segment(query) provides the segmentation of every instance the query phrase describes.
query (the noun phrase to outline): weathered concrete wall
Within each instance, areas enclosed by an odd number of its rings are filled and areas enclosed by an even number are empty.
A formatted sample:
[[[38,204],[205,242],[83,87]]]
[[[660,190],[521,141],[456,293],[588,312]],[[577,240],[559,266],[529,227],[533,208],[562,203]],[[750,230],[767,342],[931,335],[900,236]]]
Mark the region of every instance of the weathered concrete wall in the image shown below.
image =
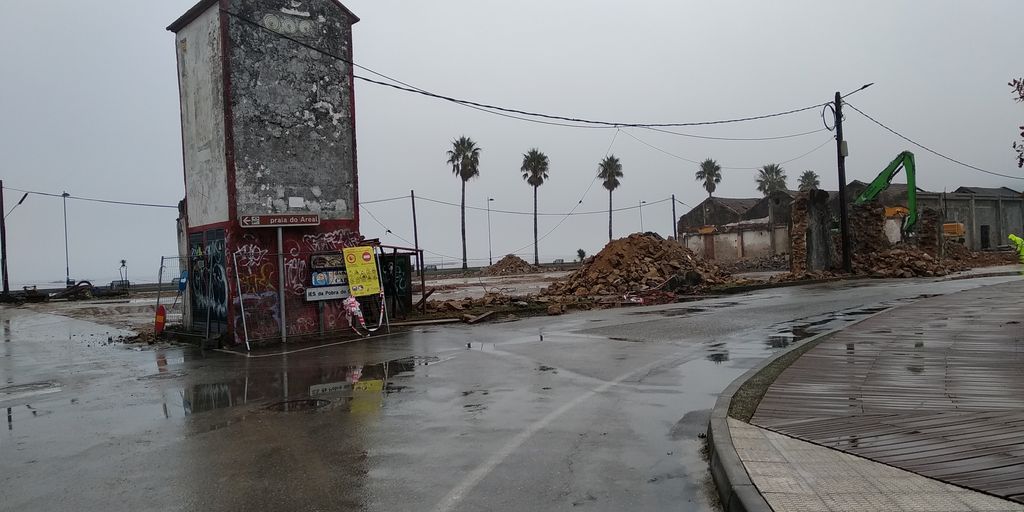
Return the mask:
[[[739,259],[739,242],[737,233],[719,233],[714,236],[714,241],[715,251],[714,249],[715,260],[720,261],[730,261]]]
[[[185,175],[186,196],[193,199],[187,202],[189,226],[198,227],[229,220],[229,204],[225,152],[224,110],[222,88],[223,78],[221,61],[222,47],[218,7],[214,5],[176,34],[176,42]]]
[[[322,219],[354,219],[356,186],[353,101],[349,64],[308,49],[230,15],[228,20],[230,47],[231,106],[234,125],[236,195],[238,214],[279,213],[294,211],[319,213]],[[241,16],[317,48],[351,61],[351,21],[343,10],[330,0],[231,0],[230,9]]]
[[[684,246],[690,250],[704,257],[704,248],[701,235],[687,234],[682,235]]]
[[[769,233],[765,228],[711,234],[714,247],[714,260],[723,262],[736,260],[742,258],[749,258],[772,255],[772,249]],[[705,235],[693,234],[683,234],[683,242],[686,247],[704,257],[708,257],[705,250]],[[776,247],[776,253],[781,254],[788,251],[788,241]],[[788,231],[786,227],[776,229],[776,236],[788,238]]]
[[[1012,198],[1000,198],[963,193],[923,194],[918,197],[919,209],[927,207],[946,212],[944,222],[958,222],[964,224],[966,232],[966,245],[971,249],[977,251],[982,249],[981,226],[989,226],[989,242],[992,247],[1007,244],[1007,234],[1024,232],[1024,199]]]
[[[789,235],[789,227],[785,224],[780,225],[776,224],[774,228],[775,246],[775,254],[788,254],[790,250]],[[787,218],[789,214],[787,209]]]
[[[743,252],[745,258],[756,257],[772,255],[771,241],[768,230],[757,230],[755,231],[747,231],[743,232]]]
[[[1018,200],[1012,201],[1002,200],[1003,214],[1003,220],[1000,245],[1008,243],[1007,238],[1009,234],[1014,234],[1018,236],[1024,236],[1024,200]]]
[[[829,197],[827,192],[819,190],[812,190],[808,192],[806,232],[806,268],[811,271],[821,271],[830,270],[832,265],[831,256],[832,252],[831,225],[831,215],[828,207]]]

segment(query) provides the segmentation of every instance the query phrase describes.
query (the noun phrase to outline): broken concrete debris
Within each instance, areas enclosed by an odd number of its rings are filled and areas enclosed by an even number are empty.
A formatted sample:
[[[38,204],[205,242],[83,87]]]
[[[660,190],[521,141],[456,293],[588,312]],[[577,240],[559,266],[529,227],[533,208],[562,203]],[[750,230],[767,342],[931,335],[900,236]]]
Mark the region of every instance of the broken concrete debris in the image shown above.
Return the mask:
[[[521,258],[513,254],[509,254],[484,270],[485,275],[494,276],[499,276],[521,274],[537,272],[537,269]]]
[[[619,295],[653,290],[692,291],[726,283],[730,276],[714,264],[701,258],[677,242],[662,239],[658,236],[637,233],[611,242],[578,270],[549,286],[544,294],[550,296],[573,296],[577,297]]]

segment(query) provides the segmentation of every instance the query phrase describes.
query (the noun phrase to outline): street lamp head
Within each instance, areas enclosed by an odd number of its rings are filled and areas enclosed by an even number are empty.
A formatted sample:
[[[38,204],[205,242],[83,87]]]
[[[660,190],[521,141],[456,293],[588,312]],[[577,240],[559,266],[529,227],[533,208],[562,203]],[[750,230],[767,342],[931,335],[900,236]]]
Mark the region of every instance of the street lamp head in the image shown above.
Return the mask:
[[[490,201],[494,201],[496,199],[492,198],[488,198],[489,203]]]

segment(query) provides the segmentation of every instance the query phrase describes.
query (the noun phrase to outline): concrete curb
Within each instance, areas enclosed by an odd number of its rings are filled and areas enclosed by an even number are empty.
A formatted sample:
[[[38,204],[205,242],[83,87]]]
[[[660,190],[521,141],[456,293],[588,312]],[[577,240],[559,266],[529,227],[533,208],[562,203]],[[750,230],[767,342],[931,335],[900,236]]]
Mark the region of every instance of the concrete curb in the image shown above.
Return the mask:
[[[852,322],[842,327],[807,338],[803,343],[791,346],[765,359],[729,384],[719,397],[711,413],[707,433],[712,478],[716,486],[724,512],[772,512],[773,510],[752,482],[734,446],[728,423],[729,413],[734,395],[750,380],[777,360],[797,350],[807,351],[834,334],[854,326],[862,322],[901,307],[896,305]]]

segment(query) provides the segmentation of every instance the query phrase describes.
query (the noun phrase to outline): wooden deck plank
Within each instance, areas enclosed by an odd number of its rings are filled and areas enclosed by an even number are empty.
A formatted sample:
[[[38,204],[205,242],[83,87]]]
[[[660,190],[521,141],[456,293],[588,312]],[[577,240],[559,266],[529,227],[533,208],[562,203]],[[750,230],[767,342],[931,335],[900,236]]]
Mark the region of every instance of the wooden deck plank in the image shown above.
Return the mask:
[[[762,400],[751,422],[781,433],[862,456],[948,482],[1024,502],[1024,327],[1019,323],[1024,294],[1020,283],[1007,283],[924,300],[887,312],[840,332],[810,350],[779,375]]]

